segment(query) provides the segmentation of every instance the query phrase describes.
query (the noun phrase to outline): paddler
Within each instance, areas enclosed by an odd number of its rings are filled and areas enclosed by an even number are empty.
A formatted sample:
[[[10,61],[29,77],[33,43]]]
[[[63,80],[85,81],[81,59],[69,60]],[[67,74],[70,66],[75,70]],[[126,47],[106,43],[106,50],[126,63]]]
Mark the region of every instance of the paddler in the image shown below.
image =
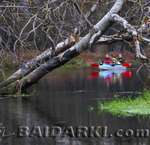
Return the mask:
[[[125,62],[124,61],[123,57],[121,53],[120,52],[117,59],[121,64]]]
[[[108,64],[112,64],[113,62],[112,57],[108,54],[106,54],[104,59],[103,63]]]

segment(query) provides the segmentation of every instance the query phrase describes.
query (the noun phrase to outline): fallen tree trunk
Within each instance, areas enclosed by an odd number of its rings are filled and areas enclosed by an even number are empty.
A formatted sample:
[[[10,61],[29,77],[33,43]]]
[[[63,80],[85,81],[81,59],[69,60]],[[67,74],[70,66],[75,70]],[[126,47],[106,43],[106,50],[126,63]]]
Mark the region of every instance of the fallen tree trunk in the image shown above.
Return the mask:
[[[93,44],[95,41],[99,39],[99,38],[111,24],[111,19],[113,14],[117,14],[121,9],[123,5],[124,1],[125,0],[116,0],[115,4],[114,5],[110,11],[91,29],[87,35],[83,37],[80,41],[73,46],[57,56],[51,59],[47,62],[41,65],[36,69],[30,73],[25,77],[20,80],[18,80],[11,84],[5,87],[0,90],[2,94],[7,92],[12,93],[14,93],[18,91],[28,87],[32,84],[36,82],[44,76],[50,71],[64,64],[73,58],[78,55],[83,51],[89,48],[89,45]]]
[[[51,50],[53,49],[48,49],[46,50],[41,54],[37,56],[37,57],[22,65],[22,67],[20,68],[6,80],[5,81],[0,83],[0,88],[7,86],[9,84],[22,78],[31,72],[38,67],[43,63],[49,59],[52,58],[53,51]],[[70,38],[67,39],[63,42],[58,43],[55,49],[55,56],[71,47],[71,46],[75,44],[75,41],[70,41]]]

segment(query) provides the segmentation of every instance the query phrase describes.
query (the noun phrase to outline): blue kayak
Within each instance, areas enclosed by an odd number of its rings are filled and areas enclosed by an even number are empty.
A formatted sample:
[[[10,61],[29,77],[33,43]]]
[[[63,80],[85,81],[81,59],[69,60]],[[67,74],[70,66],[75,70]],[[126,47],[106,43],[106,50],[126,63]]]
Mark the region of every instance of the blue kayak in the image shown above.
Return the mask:
[[[100,70],[126,70],[127,68],[120,64],[108,64],[102,63],[104,64],[100,64],[99,67]]]
[[[114,77],[115,76],[119,76],[123,73],[127,71],[128,70],[104,70],[99,72],[99,76],[105,79],[108,78]]]

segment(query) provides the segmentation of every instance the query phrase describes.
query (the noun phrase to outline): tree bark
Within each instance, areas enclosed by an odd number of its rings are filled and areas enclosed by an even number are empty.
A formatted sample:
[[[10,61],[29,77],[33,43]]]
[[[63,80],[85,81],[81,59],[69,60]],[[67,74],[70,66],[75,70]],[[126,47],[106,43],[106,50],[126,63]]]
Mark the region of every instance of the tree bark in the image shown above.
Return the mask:
[[[44,62],[53,57],[53,53],[52,49],[48,49],[46,50],[41,54],[37,56],[37,57],[22,65],[21,68],[20,68],[6,80],[5,81],[0,83],[0,88],[1,88],[13,82],[22,78],[31,72],[38,67]],[[60,42],[59,45],[58,43],[55,49],[55,54],[54,54],[55,56],[71,47],[71,46],[75,44],[75,41],[70,41],[69,37],[68,40],[67,38],[64,42]]]

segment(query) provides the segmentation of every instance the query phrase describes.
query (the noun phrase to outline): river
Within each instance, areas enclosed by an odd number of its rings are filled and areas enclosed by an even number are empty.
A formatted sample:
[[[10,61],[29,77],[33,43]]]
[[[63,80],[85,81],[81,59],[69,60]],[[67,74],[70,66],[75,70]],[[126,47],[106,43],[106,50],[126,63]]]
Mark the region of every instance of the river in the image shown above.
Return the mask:
[[[146,80],[147,76],[145,73],[140,75],[136,74],[134,70],[125,71],[121,72],[100,72],[95,69],[88,68],[84,69],[80,69],[75,71],[69,71],[66,73],[57,73],[53,72],[48,75],[37,84],[33,89],[37,91],[29,98],[0,98],[0,124],[1,128],[6,127],[5,137],[0,137],[0,145],[68,145],[146,145],[150,144],[150,138],[122,137],[103,137],[99,138],[93,137],[78,138],[64,137],[38,137],[34,136],[28,137],[20,137],[15,133],[18,131],[18,127],[23,126],[27,126],[31,128],[34,126],[44,127],[45,126],[87,126],[98,126],[107,127],[109,131],[114,134],[118,129],[122,129],[126,130],[130,129],[134,130],[142,128],[143,129],[150,129],[149,118],[129,117],[117,117],[112,115],[108,113],[98,113],[94,109],[98,101],[107,101],[113,99],[114,95],[119,97],[123,96],[126,97],[129,95],[133,94],[133,97],[136,97],[138,93],[142,91],[145,87],[144,80]],[[0,134],[2,136],[2,128]],[[117,96],[114,94],[119,94]]]

